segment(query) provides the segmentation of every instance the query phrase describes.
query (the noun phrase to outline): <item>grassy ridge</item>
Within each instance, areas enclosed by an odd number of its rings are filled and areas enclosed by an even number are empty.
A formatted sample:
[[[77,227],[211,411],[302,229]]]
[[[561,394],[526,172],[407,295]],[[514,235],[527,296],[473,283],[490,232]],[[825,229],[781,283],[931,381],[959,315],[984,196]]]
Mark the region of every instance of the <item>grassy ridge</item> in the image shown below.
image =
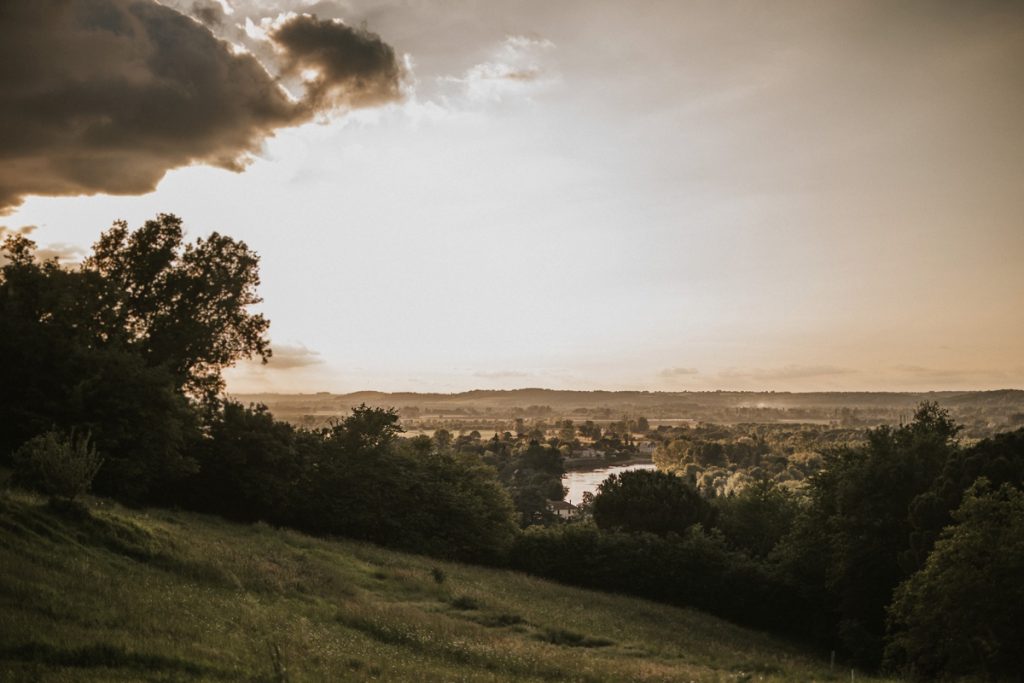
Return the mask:
[[[171,511],[134,511],[93,499],[86,514],[52,508],[37,496],[0,491],[0,680],[199,680],[620,681],[849,680],[849,672],[829,674],[827,662],[815,661],[787,644],[699,613],[623,597],[570,588],[510,572],[447,563],[352,542],[322,540],[262,525],[240,526],[209,517]]]

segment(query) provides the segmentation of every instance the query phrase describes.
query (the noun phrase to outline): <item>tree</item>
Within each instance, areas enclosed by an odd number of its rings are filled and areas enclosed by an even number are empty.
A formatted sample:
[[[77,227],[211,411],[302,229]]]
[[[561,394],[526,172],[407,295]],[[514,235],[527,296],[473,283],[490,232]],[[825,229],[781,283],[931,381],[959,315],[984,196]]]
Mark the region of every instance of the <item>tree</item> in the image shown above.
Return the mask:
[[[1024,428],[1013,432],[1001,433],[964,449],[955,451],[946,462],[939,477],[935,480],[930,489],[916,498],[911,505],[910,512],[911,534],[909,551],[902,556],[904,566],[911,572],[922,567],[942,529],[953,522],[952,513],[958,508],[965,493],[978,478],[984,477],[995,487],[1008,483],[1024,488]]]
[[[140,353],[149,365],[166,367],[175,378],[178,388],[195,397],[211,402],[223,388],[222,370],[240,359],[256,356],[266,362],[272,353],[265,335],[270,323],[260,314],[249,313],[249,307],[263,301],[257,294],[259,258],[246,244],[215,232],[190,244],[184,244],[182,220],[172,214],[161,214],[132,233],[124,221],[118,221],[95,242],[92,255],[83,262],[83,272],[97,276],[100,283],[96,318],[97,336],[104,343],[120,343]]]
[[[793,495],[767,478],[762,478],[749,485],[738,494],[715,499],[714,503],[718,510],[716,524],[731,544],[755,557],[766,557],[791,529],[799,511],[799,505]]]
[[[1024,493],[1007,483],[993,491],[987,480],[982,477],[969,489],[954,517],[956,524],[945,529],[922,569],[898,587],[889,611],[890,641],[886,654],[890,665],[902,668],[916,677],[930,680],[983,674],[985,678],[995,680],[1019,679],[1024,666],[1024,593]]]
[[[930,489],[949,458],[960,448],[955,438],[959,430],[946,411],[933,403],[922,403],[909,424],[896,427],[884,426],[868,431],[866,445],[841,449],[827,455],[824,470],[809,478],[809,507],[794,530],[794,538],[825,543],[784,544],[788,566],[800,573],[824,563],[827,604],[819,605],[822,611],[834,610],[841,645],[861,665],[875,667],[881,662],[885,630],[885,610],[892,598],[893,589],[911,573],[901,559],[911,546],[910,507],[917,497]]]
[[[208,416],[203,436],[196,440],[191,450],[199,462],[199,468],[195,475],[183,481],[178,499],[187,502],[190,507],[219,514],[231,519],[249,522],[261,520],[278,524],[287,522],[303,464],[297,449],[295,429],[286,422],[276,421],[264,405],[245,406],[234,401],[224,400],[217,411]]]
[[[593,501],[593,517],[598,527],[605,529],[620,529],[625,531],[646,532],[664,535],[670,532],[681,534],[694,524],[710,525],[714,511],[695,488],[683,478],[667,473],[648,470],[635,470],[612,475],[599,485],[598,492]]]
[[[392,443],[404,431],[399,424],[399,416],[396,410],[392,408],[387,409],[375,408],[362,404],[352,410],[351,414],[333,426],[329,433],[331,441],[339,447],[351,453],[367,453],[380,451]]]
[[[441,449],[449,447],[452,442],[452,435],[447,429],[441,428],[434,431],[433,440],[437,447]]]
[[[475,456],[459,456],[448,449],[438,450],[430,438],[399,439],[396,411],[363,406],[353,409],[353,413],[331,429],[318,432],[297,432],[296,453],[303,469],[294,487],[292,525],[315,533],[338,534],[413,551],[465,561],[499,561],[512,544],[515,528],[510,499],[491,468],[483,465]]]

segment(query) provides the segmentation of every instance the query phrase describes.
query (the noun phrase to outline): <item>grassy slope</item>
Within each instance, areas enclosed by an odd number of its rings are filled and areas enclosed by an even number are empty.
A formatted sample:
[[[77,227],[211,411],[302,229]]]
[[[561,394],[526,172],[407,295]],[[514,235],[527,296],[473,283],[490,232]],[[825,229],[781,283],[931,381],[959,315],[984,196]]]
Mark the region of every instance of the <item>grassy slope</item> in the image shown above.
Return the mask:
[[[134,511],[92,500],[86,517],[51,510],[41,499],[20,493],[0,492],[0,680],[381,680],[442,681],[531,680],[626,681],[830,680],[827,666],[770,637],[698,613],[633,599],[570,588],[511,572],[446,563],[352,542],[322,540],[262,525],[242,526],[203,516],[171,511]]]

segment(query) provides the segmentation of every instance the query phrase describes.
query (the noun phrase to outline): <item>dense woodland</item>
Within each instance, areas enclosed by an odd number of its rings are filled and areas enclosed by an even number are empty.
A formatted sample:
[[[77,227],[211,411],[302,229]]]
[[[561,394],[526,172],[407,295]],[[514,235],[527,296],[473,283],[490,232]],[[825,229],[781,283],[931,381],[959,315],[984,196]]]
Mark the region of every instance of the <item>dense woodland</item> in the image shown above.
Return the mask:
[[[241,522],[261,521],[321,535],[340,535],[443,558],[506,566],[569,583],[700,608],[741,623],[780,632],[862,666],[924,679],[961,676],[1018,680],[1024,670],[1024,472],[1024,428],[970,440],[945,406],[924,401],[898,425],[765,426],[751,423],[656,428],[636,418],[602,426],[582,415],[573,423],[554,424],[555,433],[529,427],[491,434],[436,432],[404,438],[398,410],[363,404],[327,424],[305,427],[278,420],[264,407],[225,399],[221,370],[244,357],[270,357],[268,321],[248,309],[258,302],[258,257],[243,243],[218,234],[186,244],[179,218],[164,214],[133,232],[121,222],[104,232],[80,267],[36,259],[35,245],[19,234],[6,239],[0,271],[0,350],[5,366],[0,392],[0,457],[18,485],[48,493],[58,509],[72,510],[85,489],[135,506],[171,506],[212,513]],[[561,498],[565,457],[604,438],[627,450],[640,438],[650,443],[659,472],[629,472],[607,480],[574,521],[561,522],[547,512],[547,500]]]

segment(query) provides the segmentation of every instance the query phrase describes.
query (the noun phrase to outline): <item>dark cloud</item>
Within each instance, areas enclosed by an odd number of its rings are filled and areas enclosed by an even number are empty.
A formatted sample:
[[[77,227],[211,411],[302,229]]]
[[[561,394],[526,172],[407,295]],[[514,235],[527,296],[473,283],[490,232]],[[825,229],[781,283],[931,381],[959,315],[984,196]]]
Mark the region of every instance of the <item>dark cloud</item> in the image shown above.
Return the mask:
[[[190,14],[198,19],[205,25],[211,27],[218,27],[222,25],[224,21],[225,15],[223,8],[218,3],[200,0],[198,0],[192,4]]]
[[[309,69],[317,75],[304,81],[307,97],[318,106],[372,106],[397,99],[399,95],[400,69],[393,49],[373,33],[346,25],[337,20],[321,20],[313,16],[302,15],[292,18],[271,34],[271,39],[286,51],[283,74],[297,77]]]
[[[320,73],[300,99],[291,98],[252,54],[238,53],[197,21],[151,0],[6,0],[0,8],[0,213],[13,209],[25,195],[140,194],[153,190],[168,169],[199,163],[240,171],[274,129],[306,122],[329,107],[373,105],[399,98],[400,69],[393,51],[374,34],[306,16],[292,17],[272,37],[280,49],[285,74],[316,67]],[[208,20],[223,18],[208,2],[195,5]]]

